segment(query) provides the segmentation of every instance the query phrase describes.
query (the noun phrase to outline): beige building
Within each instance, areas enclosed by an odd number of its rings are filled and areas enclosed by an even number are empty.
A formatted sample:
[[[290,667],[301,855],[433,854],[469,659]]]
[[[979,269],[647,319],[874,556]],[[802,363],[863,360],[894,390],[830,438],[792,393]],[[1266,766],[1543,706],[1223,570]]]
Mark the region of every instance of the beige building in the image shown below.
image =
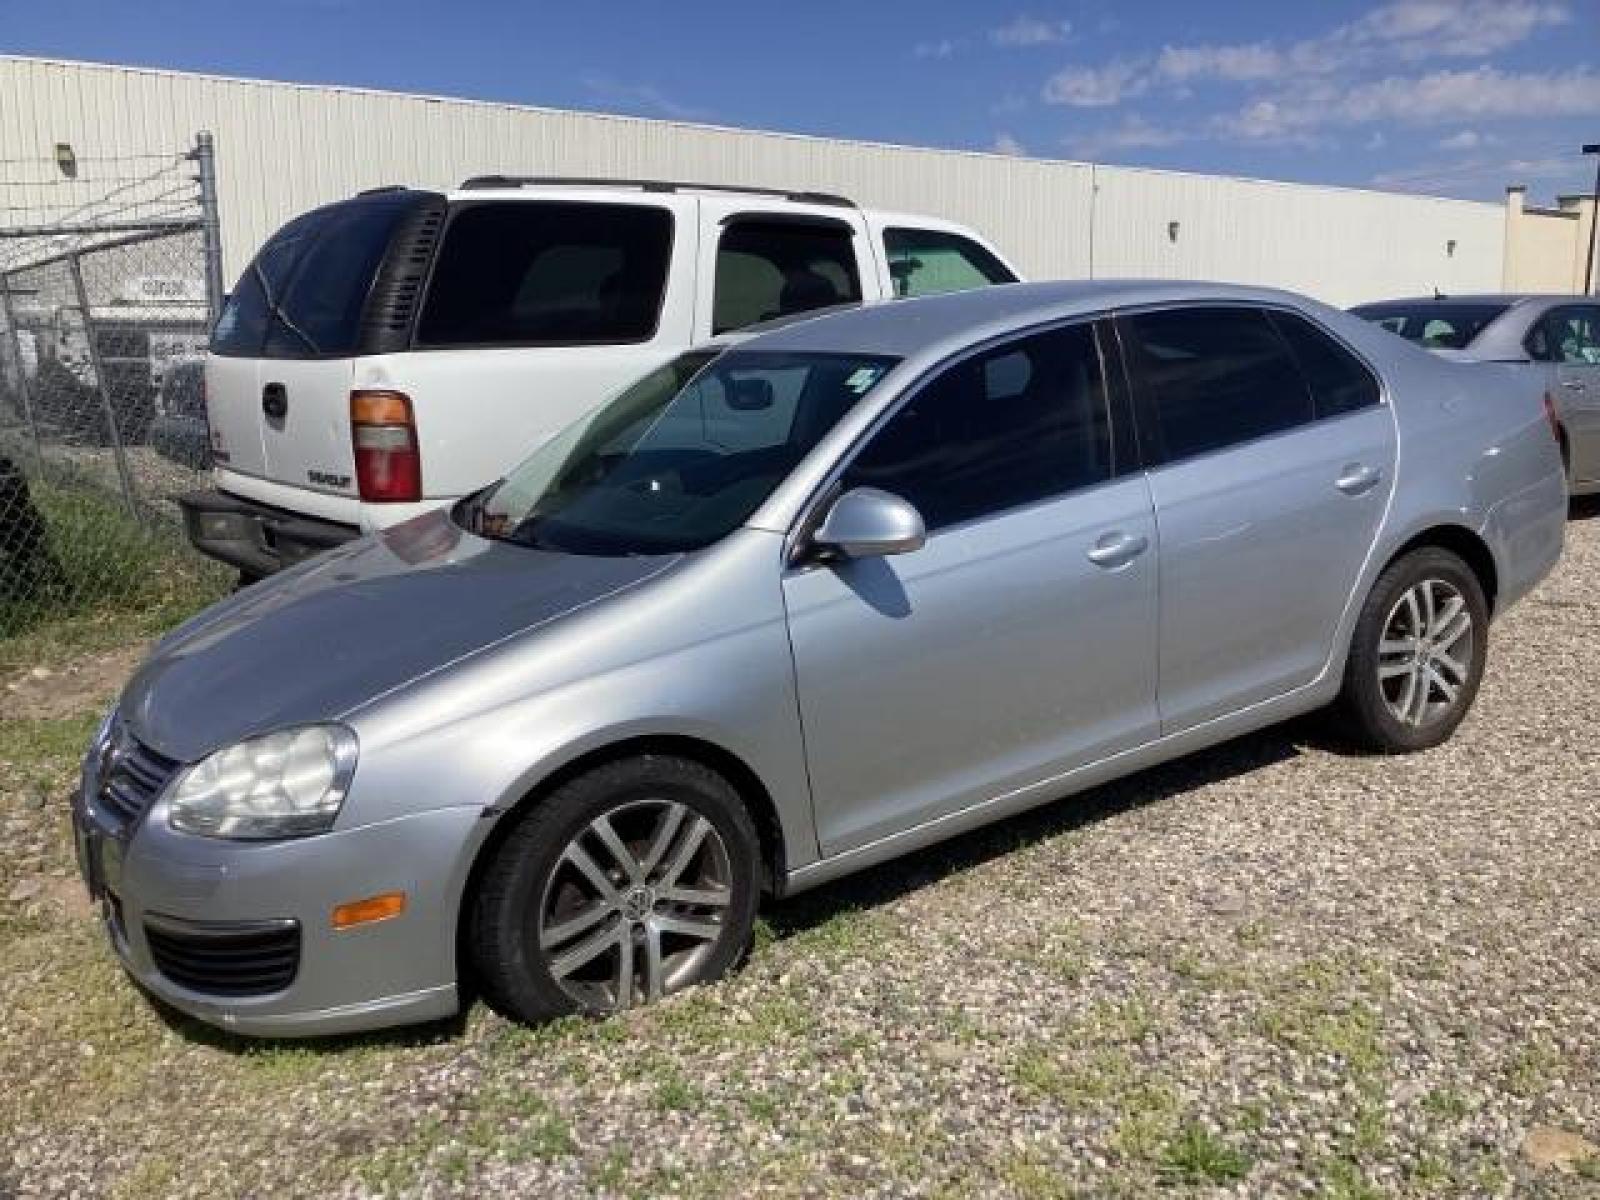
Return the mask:
[[[1507,188],[1505,240],[1504,289],[1517,292],[1581,293],[1585,290],[1586,270],[1596,212],[1592,195],[1560,195],[1554,208],[1527,205],[1525,186],[1518,185]],[[1594,273],[1594,283],[1600,283],[1600,266]]]

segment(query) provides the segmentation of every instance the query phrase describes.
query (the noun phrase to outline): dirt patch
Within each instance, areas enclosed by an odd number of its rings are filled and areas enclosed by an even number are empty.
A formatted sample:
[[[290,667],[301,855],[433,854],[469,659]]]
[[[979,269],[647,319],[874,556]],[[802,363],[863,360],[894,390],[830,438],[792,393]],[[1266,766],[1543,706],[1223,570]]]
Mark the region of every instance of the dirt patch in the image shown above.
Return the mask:
[[[16,673],[0,689],[0,720],[62,718],[107,706],[147,652],[148,646],[143,641],[105,652],[86,656],[56,667],[39,666]]]

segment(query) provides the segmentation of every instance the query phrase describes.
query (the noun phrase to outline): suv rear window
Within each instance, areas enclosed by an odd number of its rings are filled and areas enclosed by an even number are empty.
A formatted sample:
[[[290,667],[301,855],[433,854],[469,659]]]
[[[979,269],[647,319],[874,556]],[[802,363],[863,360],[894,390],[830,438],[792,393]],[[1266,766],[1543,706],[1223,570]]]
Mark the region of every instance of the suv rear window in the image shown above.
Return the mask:
[[[417,335],[417,344],[432,347],[560,345],[639,343],[649,340],[656,331],[666,286],[673,233],[672,213],[657,206],[556,202],[515,201],[471,204],[456,210],[446,230],[430,282]]]
[[[231,294],[213,331],[211,352],[229,356],[295,358],[349,355],[357,351],[363,306],[395,229],[411,201],[407,197],[375,197],[332,205],[306,214],[290,222],[267,242]]]

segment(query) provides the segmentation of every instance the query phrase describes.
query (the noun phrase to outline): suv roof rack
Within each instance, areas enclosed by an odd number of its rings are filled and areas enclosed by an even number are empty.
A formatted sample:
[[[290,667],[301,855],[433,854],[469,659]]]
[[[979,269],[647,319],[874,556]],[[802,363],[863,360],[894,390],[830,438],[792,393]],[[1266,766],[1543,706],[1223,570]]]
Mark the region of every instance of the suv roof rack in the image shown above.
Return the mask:
[[[674,192],[682,190],[693,190],[778,197],[792,202],[855,208],[855,202],[846,197],[818,191],[800,191],[727,184],[666,180],[589,177],[537,176],[513,176],[493,174],[471,177],[462,182],[460,190],[475,190],[529,186],[618,187],[636,187],[648,192]]]

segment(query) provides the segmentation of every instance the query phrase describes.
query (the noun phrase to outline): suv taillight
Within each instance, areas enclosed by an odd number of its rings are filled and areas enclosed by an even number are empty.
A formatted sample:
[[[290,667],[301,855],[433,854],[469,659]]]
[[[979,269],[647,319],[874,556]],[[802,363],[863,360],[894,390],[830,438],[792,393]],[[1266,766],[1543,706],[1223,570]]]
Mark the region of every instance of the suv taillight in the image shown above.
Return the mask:
[[[356,390],[350,394],[350,417],[358,491],[363,501],[382,502],[413,502],[422,499],[421,465],[414,418],[409,398],[401,392],[379,390]]]

